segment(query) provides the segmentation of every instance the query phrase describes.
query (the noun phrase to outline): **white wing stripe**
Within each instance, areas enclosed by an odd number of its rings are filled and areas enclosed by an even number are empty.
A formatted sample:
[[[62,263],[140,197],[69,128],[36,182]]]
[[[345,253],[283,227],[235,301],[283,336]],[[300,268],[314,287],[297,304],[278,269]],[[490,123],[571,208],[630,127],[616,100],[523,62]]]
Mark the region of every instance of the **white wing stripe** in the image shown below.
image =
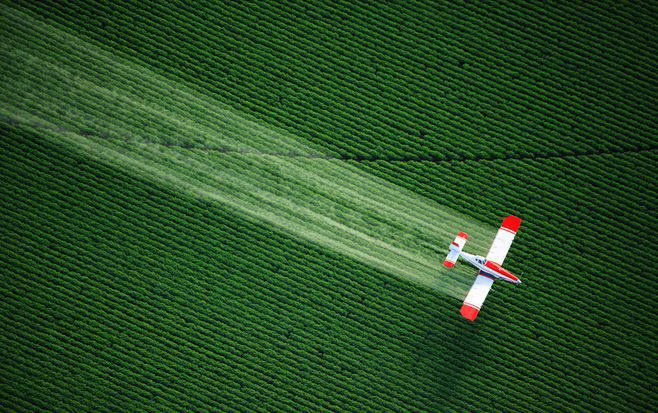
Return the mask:
[[[509,231],[504,228],[500,228],[496,235],[486,258],[488,261],[492,261],[502,266],[504,260],[515,237],[515,233]]]
[[[480,275],[478,275],[475,280],[465,299],[464,298],[464,303],[480,309],[488,294],[492,286],[494,281],[491,277]]]

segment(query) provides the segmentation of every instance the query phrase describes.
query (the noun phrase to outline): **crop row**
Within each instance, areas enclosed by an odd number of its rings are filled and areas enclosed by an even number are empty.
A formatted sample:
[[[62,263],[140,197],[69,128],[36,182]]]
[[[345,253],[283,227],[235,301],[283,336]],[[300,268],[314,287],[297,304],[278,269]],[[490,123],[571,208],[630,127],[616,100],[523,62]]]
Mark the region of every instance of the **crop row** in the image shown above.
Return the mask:
[[[404,62],[400,62],[400,66],[403,66],[399,69],[402,70],[406,70],[406,67],[413,67],[413,65],[409,65]],[[242,15],[243,19],[239,20],[240,19],[236,19],[236,24],[241,24],[241,21],[246,21],[248,17],[246,15]],[[300,35],[295,37],[295,41],[302,41],[305,37]],[[322,47],[322,43],[318,45],[310,45],[309,50],[312,50],[312,48]],[[284,17],[286,12],[285,10],[276,10],[279,12],[275,15],[279,15],[283,13]],[[271,35],[268,39],[268,41],[271,41],[275,38]],[[347,38],[343,40],[346,42],[349,42],[350,40],[351,39]],[[254,30],[254,28],[250,26],[249,27],[245,27],[246,30],[246,28]],[[348,85],[343,84],[343,89],[346,85],[349,89],[349,83],[346,84]],[[386,47],[387,45],[382,43],[381,47]],[[241,12],[238,10],[233,10],[237,13],[236,14]],[[266,25],[263,29],[263,30],[267,30],[267,29]],[[347,56],[350,58],[356,57],[354,56]],[[414,76],[418,75],[417,73],[413,73]],[[415,46],[417,49],[418,45],[417,44],[413,46]],[[431,56],[431,53],[427,55]],[[353,62],[354,59],[350,60]],[[252,13],[254,12],[252,9]],[[360,82],[359,85],[361,86]],[[401,84],[404,85],[404,83]],[[261,54],[263,53],[258,53]],[[331,56],[334,57],[336,56]]]
[[[437,398],[457,410],[568,410],[564,400],[573,400],[573,409],[650,410],[655,366],[642,366],[653,354],[650,292],[634,272],[651,274],[650,254],[628,263],[628,248],[654,219],[650,211],[656,190],[645,184],[656,153],[531,161],[488,162],[457,164],[389,163],[353,164],[362,169],[496,225],[510,207],[526,221],[507,261],[513,268],[524,267],[528,274],[526,290],[496,286],[482,313],[474,349],[455,339],[459,324],[432,320],[449,306],[425,290],[410,287],[319,248],[281,235],[267,226],[237,219],[213,203],[190,199],[88,160],[79,166],[55,145],[28,142],[32,136],[11,147],[13,157],[3,156],[6,195],[14,195],[4,219],[21,229],[7,250],[22,286],[15,296],[36,300],[41,314],[66,314],[68,329],[82,328],[83,333],[49,335],[46,342],[82,343],[84,357],[68,361],[81,364],[120,330],[130,332],[122,338],[123,364],[138,361],[150,378],[141,391],[139,374],[123,367],[106,381],[114,391],[126,386],[142,404],[150,391],[158,403],[185,410],[187,401],[221,408],[203,387],[227,384],[220,397],[237,404],[269,400],[271,409],[312,409],[393,410],[438,407]],[[200,92],[224,97],[329,149],[360,156],[408,154],[450,156],[446,142],[437,139],[424,149],[412,135],[416,129],[442,131],[467,155],[499,153],[518,143],[517,153],[559,153],[565,149],[617,149],[652,144],[652,125],[642,107],[632,111],[608,104],[618,91],[598,98],[577,79],[575,97],[562,90],[565,68],[530,69],[530,80],[514,86],[512,96],[494,85],[514,68],[477,40],[479,28],[464,34],[464,41],[484,57],[468,54],[470,74],[464,79],[454,63],[445,64],[433,82],[420,65],[441,63],[438,57],[420,58],[409,39],[425,37],[433,28],[423,23],[407,35],[394,35],[370,7],[357,6],[357,15],[372,23],[370,32],[334,43],[303,36],[308,27],[331,38],[365,25],[361,18],[337,31],[316,19],[302,28],[283,28],[290,18],[305,12],[296,6],[281,10],[267,4],[249,14],[230,6],[225,30],[216,37],[194,24],[201,14],[180,9],[177,17],[155,4],[147,13],[115,5],[116,18],[99,17],[77,4],[56,20],[78,17],[111,25],[131,22],[137,28],[116,41],[124,55],[134,51],[173,78],[190,82]],[[172,133],[176,143],[212,142],[216,133],[243,138],[249,133],[228,117],[217,118],[207,97],[171,93],[173,82],[146,80],[146,70],[133,72],[95,52],[70,54],[70,44],[31,42],[29,30],[16,27],[16,50],[35,51],[49,66],[28,72],[3,67],[3,76],[20,109],[75,126],[80,116],[103,121],[115,133],[140,134],[163,141]],[[271,186],[273,192],[297,193],[300,200],[311,199],[317,188],[300,178],[290,182],[275,163],[259,167],[248,157],[207,156],[196,152],[146,150],[135,157],[183,174],[191,170],[176,161],[186,158],[208,168],[247,168],[250,182]],[[214,373],[219,347],[244,351],[228,355],[227,378]],[[36,320],[19,312],[11,331],[31,324],[46,329],[52,321],[46,316]],[[174,25],[185,38],[172,48],[154,34]],[[483,390],[482,377],[522,390],[522,400],[496,388]],[[355,176],[340,167],[314,170],[330,182]],[[179,376],[181,397],[168,399],[162,379]],[[11,338],[25,347],[44,338],[28,329]],[[610,131],[623,136],[632,122],[640,133],[622,142],[608,142]],[[433,98],[445,90],[438,82],[466,91],[448,94],[448,108]],[[74,74],[81,86],[65,83],[76,94],[60,94],[57,83]],[[597,82],[616,77],[621,67],[614,62],[598,74]],[[500,118],[500,123],[473,122],[475,109]],[[44,358],[32,351],[23,360],[36,372]],[[527,51],[537,47],[513,26],[512,33]],[[557,135],[562,125],[580,117],[580,129]],[[533,125],[551,136],[548,143],[534,143]],[[295,91],[283,104],[275,104],[282,85]],[[421,217],[428,205],[418,204],[403,212],[412,217]],[[360,211],[359,202],[344,202],[335,212]],[[75,321],[75,301],[90,320],[86,324]],[[15,367],[3,370],[25,383],[29,379]],[[107,146],[130,154],[128,144],[107,142]],[[97,39],[104,33],[89,25],[83,32]],[[170,362],[163,365],[148,354],[149,347]],[[340,6],[321,10],[349,19]],[[474,9],[465,5],[461,10],[473,26]],[[461,33],[448,26],[438,34],[453,38]],[[535,85],[544,76],[547,93],[539,96]],[[404,10],[396,10],[395,23],[413,16]],[[422,360],[422,370],[408,369],[415,355]],[[640,62],[640,84],[649,66],[645,57]],[[454,396],[437,395],[437,388],[455,388]],[[265,135],[256,135],[262,148],[273,148]],[[598,132],[597,144],[576,142]],[[599,60],[605,57],[596,46],[587,55]],[[211,185],[210,175],[198,174],[193,179]],[[417,50],[428,55],[436,49],[421,43]],[[508,96],[509,112],[494,107]],[[498,197],[472,197],[494,188]],[[220,59],[215,46],[233,47]],[[42,211],[35,209],[34,190],[39,192]],[[228,69],[229,77],[222,82],[217,67]],[[43,271],[32,296],[34,272]],[[458,376],[444,387],[436,378]],[[178,56],[178,61],[165,61],[157,53]],[[224,16],[214,12],[203,17],[211,22]],[[458,57],[461,49],[451,46],[447,56]],[[503,65],[503,72],[489,72],[490,64]],[[367,58],[385,62],[369,69]],[[178,124],[186,118],[198,123],[193,127]],[[530,52],[524,62],[532,64],[538,57]],[[67,119],[57,108],[73,108]],[[94,72],[105,68],[102,79],[94,80]],[[108,357],[101,360],[106,369],[114,365]],[[158,88],[168,92],[158,104]],[[342,200],[329,194],[322,203]],[[623,75],[616,87],[633,80]],[[557,113],[540,125],[537,118]],[[65,370],[68,363],[58,363],[54,370]],[[289,77],[284,83],[270,72]],[[296,147],[289,139],[276,143]],[[109,9],[93,4],[99,14]]]
[[[600,258],[595,255],[591,259],[594,263],[589,263],[580,256],[584,252],[586,252],[599,237],[588,239],[589,228],[585,231],[577,229],[581,225],[587,225],[589,220],[574,225],[573,215],[568,215],[564,217],[556,216],[555,213],[567,209],[560,206],[548,209],[554,213],[540,213],[546,211],[545,206],[550,206],[554,202],[550,196],[551,191],[539,190],[542,201],[539,206],[540,211],[536,211],[530,204],[523,209],[529,219],[529,223],[533,225],[532,219],[543,221],[547,224],[551,222],[565,222],[569,223],[568,227],[563,228],[555,226],[551,235],[556,241],[570,243],[569,237],[575,237],[571,240],[574,244],[572,249],[566,250],[557,243],[554,248],[550,245],[542,246],[542,250],[546,250],[547,254],[562,258],[567,262],[574,260],[605,273],[606,269],[603,263],[599,263]],[[612,231],[618,239],[628,242],[632,242],[634,236],[633,232],[615,226],[618,222],[613,215],[610,221],[602,221],[599,217],[598,226],[608,226],[608,234]],[[646,301],[649,297],[642,287],[641,283],[636,284],[634,280],[610,280],[606,283],[611,283],[621,290],[627,290],[623,296],[627,296],[634,291],[643,293]],[[623,261],[625,254],[624,243],[617,246],[612,245],[603,252],[598,248],[591,253],[605,254],[607,260],[616,258]],[[491,179],[486,177],[492,169],[485,165],[477,171],[477,177],[473,182],[485,181],[496,182],[496,178]],[[530,238],[515,246],[514,251],[528,250],[528,248],[537,248],[533,245],[537,241]],[[450,196],[456,197],[456,203],[469,201],[465,199],[459,199],[461,191],[449,188],[440,190],[444,195],[447,190]],[[402,175],[400,167],[396,165],[389,165],[389,176],[391,180]],[[523,193],[528,190],[528,181],[519,182],[519,190],[514,189],[514,182],[511,181],[512,190]],[[639,265],[648,270],[649,264],[647,260],[639,259]],[[533,181],[540,178],[542,174],[538,173],[534,175]],[[505,165],[497,165],[496,169],[505,169]],[[556,198],[559,203],[565,203],[564,199]],[[607,234],[600,229],[602,237]],[[465,181],[469,182],[469,177],[463,177]],[[436,172],[442,173],[444,171],[438,170]],[[615,289],[610,292],[615,294]],[[551,184],[557,184],[554,180]],[[423,183],[421,179],[419,186]],[[544,240],[539,240],[542,244]],[[590,272],[589,267],[586,272]],[[582,282],[586,280],[578,279]],[[573,276],[578,277],[577,273]]]
[[[313,90],[312,85],[313,84],[317,84],[318,79],[314,79],[314,81],[310,82],[310,84],[305,85],[305,90]],[[349,118],[345,119],[344,118],[339,120],[338,120],[342,126],[343,124],[348,125],[350,121],[350,119]],[[349,82],[343,82],[341,83],[342,87],[341,88],[337,88],[338,90],[342,89],[346,87],[349,88]],[[354,117],[353,115],[352,118],[363,118],[365,114],[360,114],[354,113]],[[472,136],[477,135],[476,131],[472,131],[472,133],[467,137],[472,138]],[[334,130],[338,130],[338,125],[333,125],[332,127]],[[333,116],[335,119],[335,116],[331,115],[326,118],[330,121]],[[396,141],[400,138],[399,134],[397,134],[395,135]],[[275,109],[277,108],[272,108],[268,106],[268,111],[270,111]],[[458,115],[458,113],[464,113],[463,109],[462,111],[459,112],[455,112],[455,115]],[[263,77],[268,75],[266,73],[262,73]],[[434,110],[439,110],[441,109],[435,108],[431,109]],[[363,107],[363,105],[359,105],[356,107]],[[268,59],[268,62],[271,63],[271,59]],[[190,58],[194,58],[194,56],[190,56]],[[332,107],[336,106],[332,104],[331,107]],[[385,116],[381,117],[384,118],[388,118]],[[363,88],[358,89],[362,90]],[[207,71],[203,72],[207,73]],[[465,136],[461,137],[464,138]],[[347,123],[344,122],[349,122]]]
[[[61,234],[61,231],[58,231],[58,234]]]

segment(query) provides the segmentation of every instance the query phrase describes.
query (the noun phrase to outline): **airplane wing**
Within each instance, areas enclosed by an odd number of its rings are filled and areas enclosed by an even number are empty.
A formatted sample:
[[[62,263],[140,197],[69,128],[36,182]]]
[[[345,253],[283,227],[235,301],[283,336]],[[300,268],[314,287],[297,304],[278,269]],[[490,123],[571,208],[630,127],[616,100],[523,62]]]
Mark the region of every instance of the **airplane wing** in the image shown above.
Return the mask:
[[[520,225],[521,221],[518,217],[512,216],[507,216],[504,220],[496,235],[486,258],[487,261],[491,261],[500,265],[502,265]]]
[[[508,216],[504,220],[496,235],[486,258],[489,261],[502,265],[520,225],[521,221],[518,217],[512,216]],[[470,320],[475,320],[476,317],[493,284],[494,279],[480,271],[464,301],[461,310],[462,316]]]
[[[486,275],[481,271],[480,271],[466,297],[461,308],[461,312],[462,316],[470,320],[475,320],[483,303],[493,284],[494,280],[492,277]]]

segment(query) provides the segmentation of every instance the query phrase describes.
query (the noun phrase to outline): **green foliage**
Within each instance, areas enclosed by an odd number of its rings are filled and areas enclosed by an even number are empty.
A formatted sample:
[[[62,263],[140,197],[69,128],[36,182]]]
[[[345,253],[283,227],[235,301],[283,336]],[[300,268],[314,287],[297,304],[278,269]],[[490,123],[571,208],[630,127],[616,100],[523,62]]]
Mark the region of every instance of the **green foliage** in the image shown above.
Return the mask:
[[[643,4],[545,7],[540,1],[523,7],[497,2],[443,6],[422,2],[375,6],[348,2],[321,5],[263,2],[249,5],[90,1],[45,5],[27,1],[24,7],[70,32],[243,111],[263,123],[278,126],[352,165],[495,226],[510,212],[525,220],[505,265],[525,273],[523,286],[496,285],[474,325],[459,318],[457,301],[400,280],[232,213],[217,203],[196,199],[76,154],[43,138],[44,128],[30,129],[2,118],[0,126],[1,277],[0,398],[13,411],[358,411],[654,411],[656,382],[655,263],[656,142],[655,23]],[[131,145],[134,138],[196,150],[206,145],[203,134],[178,136],[179,130],[154,115],[140,117],[124,132],[94,124],[80,132]],[[67,71],[20,76],[15,63],[31,56],[1,62],[0,80],[8,92],[40,97],[47,85],[79,80],[93,67],[83,52],[67,55]],[[50,113],[64,129],[86,124],[76,113],[106,113],[107,97],[90,86],[83,96],[1,102],[29,113]],[[108,70],[105,94],[121,88],[165,108],[180,104],[164,90]],[[57,42],[34,44],[26,24],[3,47],[16,51],[28,43],[47,61]],[[201,122],[214,122],[211,112],[191,107],[177,115]],[[287,183],[268,170],[274,191]],[[65,103],[81,112],[59,113],[54,108]]]

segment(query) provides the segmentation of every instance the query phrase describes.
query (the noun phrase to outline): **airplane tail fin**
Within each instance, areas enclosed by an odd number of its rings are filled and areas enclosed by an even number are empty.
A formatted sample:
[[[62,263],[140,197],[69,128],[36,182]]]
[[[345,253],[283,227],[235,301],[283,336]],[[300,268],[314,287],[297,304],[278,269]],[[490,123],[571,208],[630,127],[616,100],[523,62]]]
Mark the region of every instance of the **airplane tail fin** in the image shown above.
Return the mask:
[[[444,261],[444,265],[449,268],[453,268],[468,238],[468,234],[464,232],[459,232],[457,236],[454,241],[450,244],[449,249],[450,250]]]

